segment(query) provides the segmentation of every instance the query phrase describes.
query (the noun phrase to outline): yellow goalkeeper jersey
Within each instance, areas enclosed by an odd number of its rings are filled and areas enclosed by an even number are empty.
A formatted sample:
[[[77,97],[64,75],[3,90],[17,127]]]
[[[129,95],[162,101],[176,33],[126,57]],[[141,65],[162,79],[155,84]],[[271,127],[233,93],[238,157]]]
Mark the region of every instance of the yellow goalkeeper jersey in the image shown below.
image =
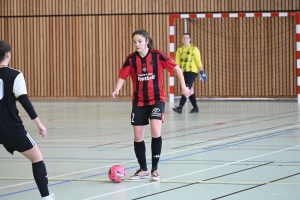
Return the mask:
[[[191,72],[198,73],[200,67],[202,67],[202,64],[201,57],[199,49],[195,46],[194,45],[190,45],[187,48],[183,46],[179,47],[176,52],[176,64],[177,64],[182,68],[183,72]]]

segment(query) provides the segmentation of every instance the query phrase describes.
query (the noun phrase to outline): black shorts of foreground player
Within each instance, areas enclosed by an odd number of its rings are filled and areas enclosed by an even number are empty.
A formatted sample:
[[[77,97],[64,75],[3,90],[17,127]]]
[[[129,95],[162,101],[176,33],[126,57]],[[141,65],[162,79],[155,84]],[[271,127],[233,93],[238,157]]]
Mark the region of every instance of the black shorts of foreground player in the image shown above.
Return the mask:
[[[164,118],[165,101],[166,97],[163,84],[163,75],[164,69],[169,71],[176,70],[181,86],[183,95],[188,98],[191,93],[191,91],[186,87],[182,71],[176,63],[162,52],[153,48],[153,42],[146,30],[137,30],[132,34],[133,44],[136,51],[127,56],[119,73],[115,89],[112,95],[115,99],[123,85],[124,81],[130,76],[133,84],[132,108],[131,117],[131,125],[133,126],[134,134],[134,151],[140,167],[133,176],[128,179],[135,180],[143,179],[149,177],[149,174],[146,159],[146,148],[144,140],[145,129],[145,125],[148,125],[150,120],[150,127],[152,139],[151,144],[152,161],[151,176],[151,180],[156,181],[160,181],[160,176],[158,170],[158,163],[160,158],[162,146],[161,129]]]
[[[42,154],[36,143],[29,133],[25,129],[22,121],[18,114],[19,113],[16,106],[16,101],[18,100],[31,118],[36,124],[39,130],[39,134],[43,136],[43,137],[47,135],[47,131],[39,119],[27,95],[27,91],[23,73],[8,66],[11,58],[11,47],[6,41],[0,40],[0,143],[4,146],[6,150],[12,154],[14,151],[18,151],[30,160],[32,164],[33,175],[41,196],[45,200],[53,200],[55,199],[54,195],[49,193],[48,186],[48,182],[46,168],[44,163]]]

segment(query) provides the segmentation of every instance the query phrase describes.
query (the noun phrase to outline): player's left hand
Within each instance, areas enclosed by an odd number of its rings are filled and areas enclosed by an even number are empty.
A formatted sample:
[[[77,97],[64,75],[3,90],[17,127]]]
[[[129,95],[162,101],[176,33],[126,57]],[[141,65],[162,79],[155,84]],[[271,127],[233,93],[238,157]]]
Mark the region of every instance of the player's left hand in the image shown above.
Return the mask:
[[[187,87],[183,88],[182,89],[182,93],[187,99],[191,94],[192,96],[192,91]]]
[[[115,91],[112,93],[112,97],[115,98],[116,98],[116,97],[119,93],[119,91]]]
[[[203,81],[201,82],[206,82],[207,78],[206,73],[205,75],[204,70],[201,70],[200,72],[200,76],[199,80]]]
[[[38,124],[39,134],[43,137],[47,135],[47,129],[42,125],[44,124]]]

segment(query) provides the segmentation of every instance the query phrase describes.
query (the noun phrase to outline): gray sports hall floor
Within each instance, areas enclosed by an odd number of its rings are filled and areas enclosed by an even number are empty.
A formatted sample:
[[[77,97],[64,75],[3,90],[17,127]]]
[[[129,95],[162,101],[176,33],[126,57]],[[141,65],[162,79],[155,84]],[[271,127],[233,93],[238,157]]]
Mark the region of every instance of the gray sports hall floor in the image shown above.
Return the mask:
[[[127,177],[133,174],[138,167],[133,150],[133,132],[130,123],[131,104],[129,99],[109,99],[60,100],[50,99],[35,99],[33,103],[40,118],[48,130],[48,136],[43,139],[39,136],[35,125],[20,106],[20,114],[27,130],[35,139],[43,153],[49,176],[49,187],[58,200],[82,200],[99,199],[116,200],[139,199],[148,200],[152,199],[161,200],[193,199],[206,200],[218,199],[227,200],[300,200],[300,104],[294,101],[198,101],[200,112],[196,114],[190,114],[191,105],[188,101],[181,115],[174,113],[171,108],[179,103],[166,103],[165,116],[162,133],[163,141],[163,146],[159,169],[161,176],[161,182],[150,182],[149,180],[133,181],[126,180],[119,184],[110,182],[107,176],[107,171],[112,164],[121,164],[126,167]],[[41,199],[32,177],[31,165],[19,152],[12,156],[0,147],[0,199],[7,200],[30,200]],[[150,149],[150,134],[148,125],[145,139],[149,166],[151,168]]]

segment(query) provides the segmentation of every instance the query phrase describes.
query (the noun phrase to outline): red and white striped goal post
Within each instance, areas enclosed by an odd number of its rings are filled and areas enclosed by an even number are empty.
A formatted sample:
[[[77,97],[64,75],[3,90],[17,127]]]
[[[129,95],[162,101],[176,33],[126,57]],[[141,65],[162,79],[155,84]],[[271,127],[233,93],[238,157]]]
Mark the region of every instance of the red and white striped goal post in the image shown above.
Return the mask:
[[[180,18],[184,19],[191,18],[233,18],[268,17],[295,17],[296,19],[296,55],[297,77],[297,95],[298,103],[300,103],[300,12],[257,12],[253,13],[216,13],[182,14],[171,14],[169,17],[169,42],[170,56],[175,59],[175,47],[174,43],[175,39],[174,34],[175,36],[175,26],[174,28],[176,18]],[[169,102],[174,102],[174,97],[175,99],[174,92],[174,74],[173,70],[170,74],[169,83],[169,91],[170,89],[169,98]]]

